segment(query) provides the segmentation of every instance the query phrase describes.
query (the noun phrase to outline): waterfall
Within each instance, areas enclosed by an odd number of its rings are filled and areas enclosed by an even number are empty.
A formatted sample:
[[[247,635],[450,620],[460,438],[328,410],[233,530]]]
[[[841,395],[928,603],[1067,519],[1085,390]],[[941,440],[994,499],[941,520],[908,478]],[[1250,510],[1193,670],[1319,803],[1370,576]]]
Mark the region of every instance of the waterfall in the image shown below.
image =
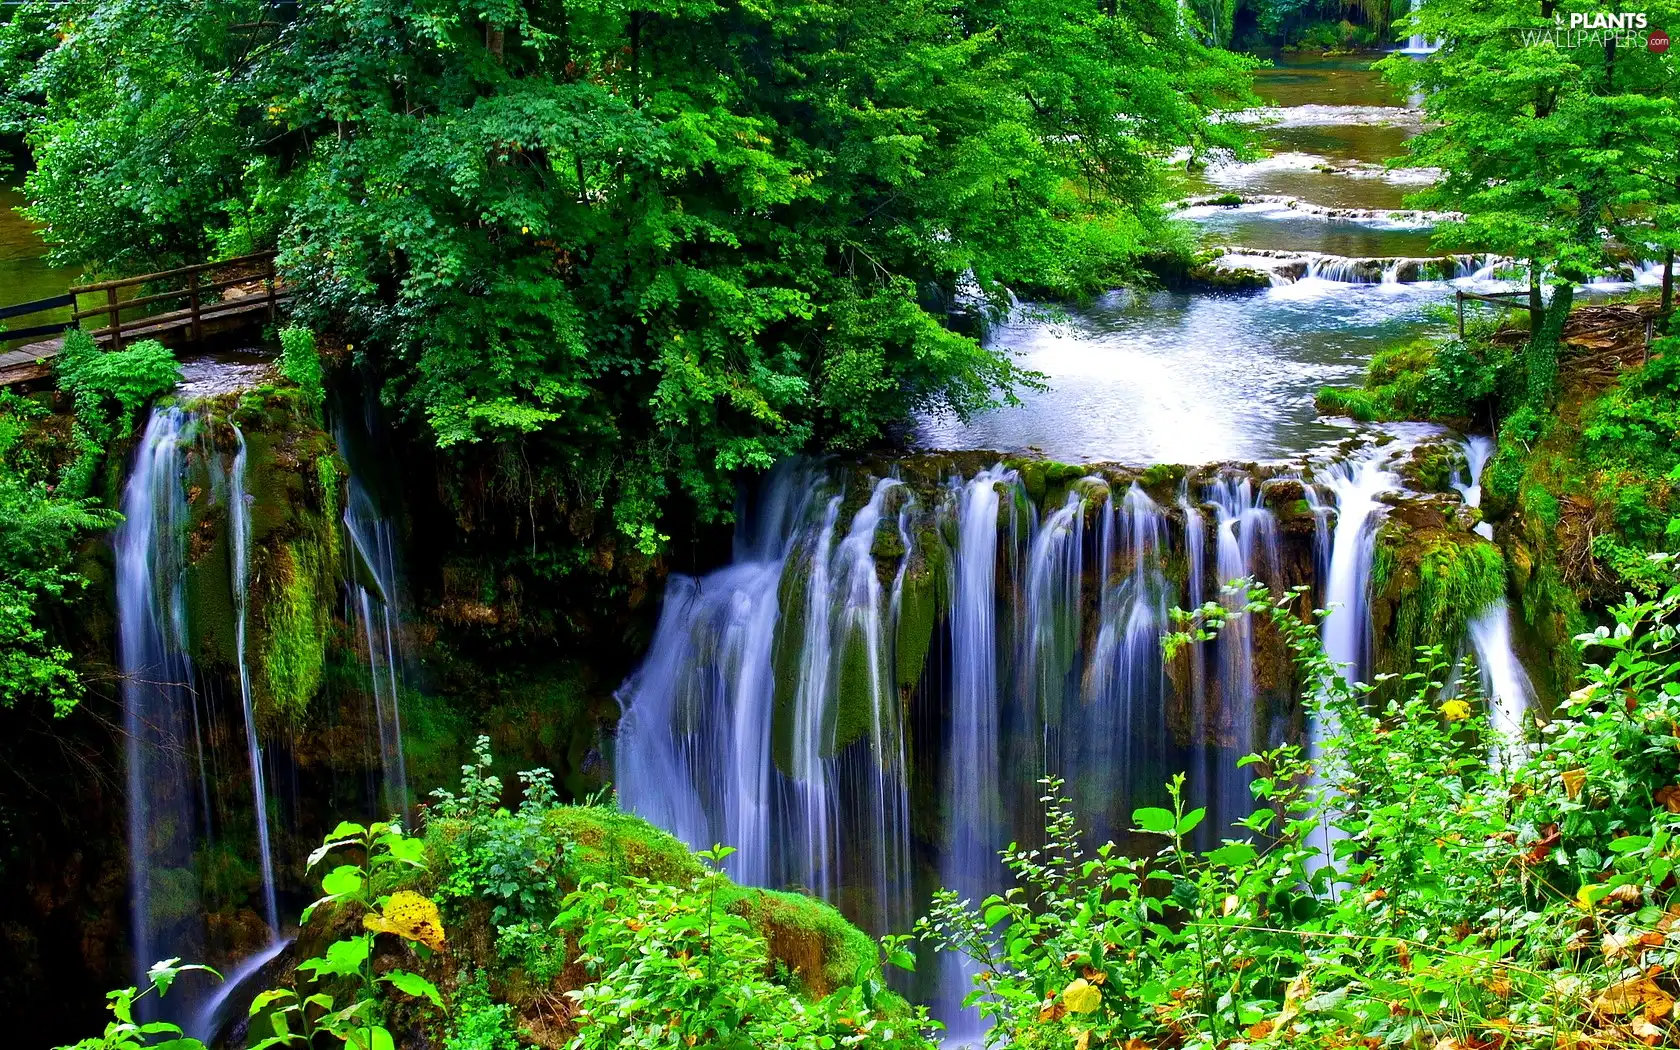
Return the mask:
[[[383,516],[357,475],[351,472],[343,523],[355,560],[351,607],[367,656],[383,782],[382,806],[385,815],[408,815],[407,779],[403,752],[400,704],[402,673],[395,537],[390,521]]]
[[[1495,451],[1495,442],[1491,437],[1477,435],[1466,438],[1463,446],[1466,458],[1468,479],[1455,470],[1451,484],[1461,495],[1466,506],[1479,508],[1481,499],[1481,479],[1484,468]],[[1493,540],[1492,524],[1484,521],[1477,524],[1474,531],[1488,540]]]
[[[1329,610],[1321,628],[1326,653],[1346,680],[1368,680],[1370,646],[1368,604],[1368,587],[1378,525],[1385,509],[1377,496],[1400,488],[1399,478],[1387,469],[1388,457],[1378,450],[1363,456],[1331,465],[1320,475],[1334,497],[1337,518],[1332,537],[1324,606]]]
[[[786,463],[765,479],[758,508],[739,507],[734,562],[701,578],[672,575],[648,657],[617,693],[623,712],[617,739],[618,786],[622,804],[700,849],[722,841],[738,849],[727,861],[731,876],[747,885],[802,887],[832,900],[855,888],[866,888],[875,913],[857,918],[876,928],[903,928],[913,915],[905,731],[891,676],[891,637],[902,609],[905,558],[896,565],[890,595],[880,580],[874,548],[883,525],[903,538],[908,531],[908,502],[893,516],[888,505],[904,494],[897,480],[880,479],[837,543],[844,497],[818,470]]]
[[[1388,470],[1389,455],[1382,449],[1372,449],[1359,457],[1331,465],[1321,475],[1335,499],[1337,518],[1331,537],[1328,575],[1324,604],[1328,612],[1320,626],[1325,652],[1340,675],[1349,682],[1369,680],[1372,643],[1368,610],[1370,577],[1378,529],[1385,507],[1376,497],[1399,488],[1399,478]],[[1307,730],[1309,760],[1316,766],[1324,760],[1323,743],[1337,733],[1335,722],[1314,722]],[[1328,863],[1334,864],[1335,843],[1346,835],[1333,825],[1333,814],[1323,815],[1324,854]],[[1324,787],[1324,782],[1315,771],[1314,786]]]
[[[997,856],[1003,827],[1000,798],[997,575],[1000,487],[1013,486],[1017,476],[1000,466],[981,471],[958,489],[956,515],[957,544],[951,578],[951,704],[945,751],[944,793],[950,838],[939,869],[943,884],[976,901],[1002,884],[1002,869]],[[938,1012],[958,1046],[984,1033],[977,1011],[960,1008],[975,971],[971,962],[949,953],[943,960]]]
[[[187,652],[184,589],[188,511],[185,490],[185,445],[194,420],[178,407],[156,408],[146,424],[120,504],[125,519],[114,532],[119,665],[122,676],[131,886],[131,934],[137,983],[145,985],[145,972],[154,961],[171,957],[196,958],[202,955],[203,922],[194,863],[195,835],[209,810],[193,792],[193,755],[201,772],[203,743],[199,730],[199,696]]]
[[[237,447],[229,477],[228,508],[232,557],[232,581],[236,619],[236,651],[245,730],[245,742],[250,765],[254,812],[265,918],[274,940],[278,941],[281,928],[277,904],[269,824],[268,803],[261,747],[257,731],[246,650],[248,616],[249,554],[251,515],[245,481],[248,450],[241,430],[233,425]]]
[[[1469,621],[1468,632],[1481,675],[1482,693],[1487,702],[1490,722],[1506,741],[1514,745],[1520,744],[1523,717],[1533,701],[1533,687],[1516,654],[1512,643],[1510,610],[1506,601],[1501,597]]]
[[[1210,484],[1204,496],[1215,512],[1215,561],[1219,601],[1230,614],[1216,641],[1218,701],[1218,722],[1214,728],[1221,748],[1213,757],[1219,772],[1213,779],[1216,799],[1235,807],[1235,817],[1246,816],[1251,775],[1247,767],[1237,767],[1236,760],[1265,742],[1256,740],[1256,712],[1259,700],[1254,668],[1255,621],[1243,611],[1248,600],[1245,592],[1228,590],[1231,583],[1248,577],[1261,584],[1274,585],[1279,573],[1275,518],[1247,477],[1221,477]]]

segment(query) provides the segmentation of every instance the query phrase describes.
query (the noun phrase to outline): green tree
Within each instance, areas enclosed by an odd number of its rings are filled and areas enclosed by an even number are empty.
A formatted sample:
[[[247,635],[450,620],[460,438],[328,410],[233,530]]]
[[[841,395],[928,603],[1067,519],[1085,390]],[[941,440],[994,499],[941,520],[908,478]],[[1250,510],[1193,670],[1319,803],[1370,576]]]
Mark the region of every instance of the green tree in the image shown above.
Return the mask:
[[[1160,171],[1169,156],[1228,143],[1236,128],[1205,120],[1211,110],[1247,101],[1247,61],[1205,46],[1193,17],[1168,0],[1120,6],[1104,0],[987,0],[955,5],[814,0],[662,0],[646,5],[556,0],[368,0],[272,7],[249,0],[91,0],[52,9],[65,38],[10,90],[0,108],[31,128],[33,216],[49,226],[63,259],[130,271],[186,256],[277,244],[302,325],[344,334],[383,384],[383,397],[447,449],[516,449],[523,495],[599,516],[648,553],[661,546],[660,518],[679,492],[707,519],[731,505],[736,475],[796,451],[852,448],[878,441],[917,411],[972,413],[1012,398],[1039,378],[944,321],[950,308],[1001,309],[1011,287],[1058,295],[1084,295],[1133,277],[1139,256],[1162,236]]]

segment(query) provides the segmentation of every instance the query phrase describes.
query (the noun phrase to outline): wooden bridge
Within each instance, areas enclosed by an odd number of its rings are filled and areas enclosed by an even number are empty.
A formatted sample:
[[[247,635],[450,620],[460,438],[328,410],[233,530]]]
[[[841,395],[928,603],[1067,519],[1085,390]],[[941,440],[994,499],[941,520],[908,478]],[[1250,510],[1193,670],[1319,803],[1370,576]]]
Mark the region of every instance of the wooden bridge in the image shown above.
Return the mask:
[[[70,309],[67,319],[0,329],[0,347],[23,340],[36,340],[0,354],[0,387],[51,375],[51,360],[61,352],[65,330],[81,327],[97,342],[116,350],[135,340],[156,339],[178,349],[258,323],[273,323],[279,305],[290,298],[290,290],[280,285],[275,268],[275,253],[271,251],[132,277],[75,286],[62,295],[0,308],[0,323],[18,324],[16,319]],[[94,297],[94,305],[82,307],[83,297]],[[82,322],[91,320],[100,326],[90,327]]]

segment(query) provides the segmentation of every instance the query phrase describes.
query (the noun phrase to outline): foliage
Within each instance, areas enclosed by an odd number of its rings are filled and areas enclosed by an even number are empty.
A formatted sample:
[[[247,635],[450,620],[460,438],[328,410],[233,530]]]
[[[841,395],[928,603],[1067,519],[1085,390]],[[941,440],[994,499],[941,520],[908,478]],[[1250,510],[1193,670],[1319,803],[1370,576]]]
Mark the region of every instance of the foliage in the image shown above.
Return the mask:
[[[45,699],[58,715],[67,714],[81,694],[81,684],[71,663],[71,653],[51,638],[44,618],[50,606],[86,582],[68,567],[73,547],[82,534],[114,525],[117,515],[96,509],[93,503],[64,490],[49,459],[30,440],[41,433],[49,414],[43,406],[7,391],[0,393],[0,635],[8,641],[0,650],[0,706],[9,707],[24,699]]]
[[[462,984],[455,995],[453,1031],[444,1044],[444,1050],[519,1050],[509,1006],[493,1001],[484,973],[480,970],[471,980]]]
[[[148,986],[142,991],[135,986],[108,993],[108,1007],[116,1018],[107,1025],[103,1036],[85,1038],[72,1045],[56,1048],[65,1050],[206,1050],[198,1039],[183,1036],[181,1027],[168,1022],[139,1022],[134,1015],[134,1005],[139,999],[154,992],[161,999],[179,974],[192,971],[216,972],[207,967],[181,963],[178,958],[156,962],[147,972]]]
[[[921,928],[925,936],[976,961],[979,970],[970,1001],[995,1022],[990,1044],[1087,1048],[1099,1045],[1391,1045],[1476,1046],[1656,1042],[1674,999],[1663,984],[1673,960],[1666,933],[1680,914],[1672,887],[1680,755],[1674,735],[1680,690],[1676,652],[1680,586],[1657,599],[1617,607],[1616,625],[1581,640],[1604,658],[1586,671],[1589,684],[1521,740],[1502,738],[1479,712],[1480,698],[1457,687],[1439,649],[1426,649],[1389,700],[1340,678],[1324,654],[1315,624],[1295,617],[1296,594],[1275,602],[1256,591],[1247,612],[1267,614],[1287,640],[1314,691],[1313,716],[1323,740],[1309,764],[1293,746],[1248,758],[1259,808],[1237,836],[1198,854],[1189,842],[1204,817],[1171,785],[1172,808],[1136,810],[1134,833],[1162,843],[1154,856],[1127,858],[1109,843],[1091,851],[1081,842],[1056,780],[1047,781],[1045,843],[1004,852],[1016,886],[974,907],[945,890]],[[1215,606],[1185,617],[1172,648],[1216,634],[1226,613]]]
[[[1323,413],[1349,416],[1360,421],[1430,420],[1448,422],[1497,416],[1506,379],[1516,364],[1510,349],[1488,338],[1494,332],[1489,324],[1479,323],[1469,326],[1465,339],[1421,340],[1377,352],[1369,364],[1362,389],[1321,387],[1315,400]]]
[[[180,379],[180,369],[170,351],[156,340],[141,340],[117,350],[101,350],[89,335],[77,328],[66,333],[63,349],[55,362],[60,388],[76,399],[77,421],[99,445],[130,437],[140,409],[153,399],[172,390]]]
[[[322,382],[322,369],[314,333],[309,329],[296,326],[289,326],[280,330],[278,336],[282,352],[280,364],[282,373],[303,392],[304,399],[311,406],[318,409],[325,397]]]
[[[1441,181],[1412,198],[1420,206],[1460,211],[1464,219],[1439,225],[1434,239],[1440,248],[1491,251],[1527,262],[1532,333],[1525,353],[1526,399],[1542,409],[1556,394],[1558,337],[1577,285],[1618,265],[1610,252],[1617,236],[1636,252],[1647,251],[1645,217],[1672,206],[1680,191],[1671,174],[1680,150],[1680,116],[1675,107],[1675,81],[1660,55],[1639,46],[1617,46],[1617,32],[1568,33],[1569,15],[1597,12],[1596,5],[1568,2],[1535,5],[1522,0],[1447,0],[1414,7],[1406,19],[1409,28],[1443,44],[1427,63],[1394,54],[1380,64],[1389,80],[1421,97],[1430,122],[1409,144],[1409,163],[1441,168]],[[1677,11],[1670,4],[1644,8],[1653,29]]]
[[[872,977],[808,1006],[785,985],[770,979],[765,943],[746,920],[722,908],[719,897],[728,882],[716,867],[732,850],[721,846],[698,854],[713,866],[684,886],[670,886],[635,878],[616,885],[596,883],[570,893],[555,924],[576,936],[582,964],[594,978],[588,985],[568,993],[577,1005],[576,1032],[568,1050],[603,1050],[620,1047],[688,1047],[698,1045],[719,1048],[853,1046],[906,1048],[931,1046],[922,1033],[928,1026],[925,1010],[895,1022],[875,1013],[884,988]]]
[[[440,991],[420,974],[394,969],[375,976],[373,969],[374,941],[379,934],[395,935],[422,953],[441,950],[445,937],[436,904],[409,889],[383,892],[425,866],[423,841],[407,837],[399,824],[375,823],[368,826],[343,821],[308,858],[310,870],[335,853],[348,850],[361,854],[360,861],[336,865],[321,881],[322,896],[304,910],[301,922],[307,926],[313,913],[324,906],[345,907],[361,914],[363,931],[331,942],[322,956],[300,962],[296,969],[324,988],[349,985],[355,989],[354,998],[344,1007],[327,989],[304,996],[292,988],[279,988],[260,993],[251,1004],[250,1017],[265,1019],[273,1034],[257,1038],[250,1050],[319,1046],[318,1036],[332,1037],[353,1050],[390,1050],[394,1041],[381,1019],[380,986],[387,984],[404,994],[442,1006]],[[253,1034],[261,1026],[253,1020]]]
[[[517,446],[522,498],[565,503],[649,554],[665,543],[660,522],[680,494],[702,520],[729,512],[736,475],[795,451],[866,446],[918,411],[972,413],[1012,398],[1039,378],[942,322],[949,308],[1001,309],[1011,286],[1073,296],[1111,288],[1161,234],[1164,158],[1239,145],[1242,125],[1207,115],[1247,103],[1250,60],[1213,48],[1175,0],[982,0],[861,6],[818,0],[577,9],[547,0],[369,0],[274,7],[250,0],[28,0],[16,25],[55,25],[62,37],[0,92],[0,119],[31,129],[30,215],[50,228],[58,261],[128,271],[256,246],[278,246],[301,324],[343,330],[383,384],[383,398],[464,461],[478,442]],[[0,27],[0,54],[29,50]]]

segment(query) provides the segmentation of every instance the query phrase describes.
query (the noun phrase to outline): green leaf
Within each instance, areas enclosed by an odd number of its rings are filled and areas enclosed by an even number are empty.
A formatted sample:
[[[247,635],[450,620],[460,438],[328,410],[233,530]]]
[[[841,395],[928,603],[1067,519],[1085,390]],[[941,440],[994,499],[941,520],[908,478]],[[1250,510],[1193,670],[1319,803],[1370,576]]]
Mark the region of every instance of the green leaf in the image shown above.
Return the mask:
[[[417,974],[398,970],[383,975],[380,980],[391,984],[402,992],[417,998],[426,998],[439,1008],[443,1005],[439,991],[433,983]]]
[[[1206,811],[1205,807],[1195,809],[1185,814],[1178,822],[1175,829],[1177,835],[1184,836],[1198,826],[1205,817]]]
[[[1651,842],[1650,838],[1645,836],[1629,836],[1611,840],[1606,847],[1611,853],[1627,853],[1643,849]]]
[[[341,865],[325,876],[321,882],[322,891],[327,897],[336,899],[359,894],[365,883],[361,868],[354,865]]]
[[[1224,845],[1205,854],[1206,858],[1214,865],[1233,868],[1251,863],[1259,855],[1254,847],[1247,842],[1235,842]]]
[[[336,942],[329,946],[324,957],[307,960],[299,964],[297,969],[311,971],[315,980],[333,976],[353,976],[358,974],[370,955],[372,938],[370,934],[361,934]]]
[[[1156,807],[1148,807],[1135,810],[1132,818],[1139,829],[1151,833],[1169,835],[1173,833],[1176,823],[1176,817],[1171,811]]]

